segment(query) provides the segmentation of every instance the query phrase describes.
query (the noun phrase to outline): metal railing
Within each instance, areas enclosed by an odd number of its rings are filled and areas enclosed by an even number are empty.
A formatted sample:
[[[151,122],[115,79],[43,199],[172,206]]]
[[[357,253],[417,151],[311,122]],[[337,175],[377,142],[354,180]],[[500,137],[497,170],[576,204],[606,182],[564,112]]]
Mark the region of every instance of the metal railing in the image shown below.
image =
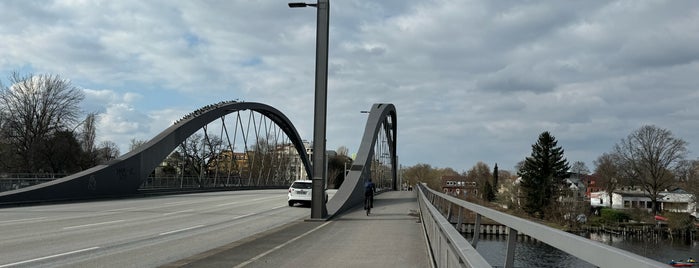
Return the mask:
[[[478,205],[432,190],[423,185],[418,185],[420,210],[423,217],[423,221],[435,258],[438,267],[490,267],[480,254],[474,250],[478,242],[481,217],[485,217],[506,226],[508,230],[506,256],[504,266],[506,268],[514,267],[514,259],[518,234],[525,234],[540,241],[598,267],[668,267],[666,264],[626,251],[559,230]],[[446,210],[450,215],[453,207],[459,208],[458,214],[462,215],[462,208],[476,213],[474,239],[469,243],[439,211]],[[439,231],[430,230],[434,224],[438,225]]]
[[[240,177],[224,178],[210,178],[206,177],[202,178],[194,176],[163,176],[161,177],[149,177],[144,180],[139,190],[185,189],[202,188],[273,188],[281,188],[288,187],[289,183],[280,183],[273,185],[266,185],[262,186],[256,185],[251,185],[249,179]],[[52,181],[66,176],[66,174],[32,173],[22,173],[6,174],[0,174],[0,192],[20,189]]]
[[[240,177],[222,178],[208,177],[186,176],[150,176],[144,180],[138,190],[141,193],[177,193],[209,191],[232,190],[267,189],[287,189],[292,182],[283,182],[269,183],[260,185],[249,179]]]
[[[5,191],[15,190],[51,181],[56,179],[61,178],[66,176],[66,174],[60,173],[2,173],[0,176],[0,192]]]
[[[418,188],[418,202],[423,225],[428,239],[436,267],[489,267],[491,266],[476,250],[451,224],[428,199],[424,193],[421,184]]]

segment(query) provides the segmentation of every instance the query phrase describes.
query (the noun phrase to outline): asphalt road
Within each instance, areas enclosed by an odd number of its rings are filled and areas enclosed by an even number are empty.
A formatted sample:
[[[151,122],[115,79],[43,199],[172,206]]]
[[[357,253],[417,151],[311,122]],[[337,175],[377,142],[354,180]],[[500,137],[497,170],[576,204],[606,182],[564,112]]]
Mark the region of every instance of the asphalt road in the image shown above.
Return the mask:
[[[11,267],[155,267],[197,254],[310,216],[310,207],[287,207],[286,190],[256,190],[207,193],[76,203],[8,208],[0,208],[0,268]]]

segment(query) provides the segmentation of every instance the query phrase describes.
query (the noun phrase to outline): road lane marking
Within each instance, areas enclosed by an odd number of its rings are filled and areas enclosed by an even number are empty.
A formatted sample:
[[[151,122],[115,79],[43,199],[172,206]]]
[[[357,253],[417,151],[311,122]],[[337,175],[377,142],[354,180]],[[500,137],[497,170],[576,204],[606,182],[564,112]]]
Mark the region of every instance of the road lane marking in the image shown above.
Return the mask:
[[[204,201],[194,202],[196,201],[187,200],[189,201],[184,201],[172,202],[164,203],[162,204],[168,206],[173,205],[188,204],[192,204],[201,203]]]
[[[8,267],[34,262],[45,260],[47,259],[59,257],[84,252],[101,248],[99,247],[90,247],[92,248],[87,248],[58,254],[27,260],[24,261],[0,265],[0,268]]]
[[[273,197],[268,197],[255,199],[249,200],[244,200],[240,201],[232,202],[221,204],[215,205],[215,207],[218,207],[223,206],[236,204],[243,203],[258,201],[268,199],[280,198],[276,196]]]
[[[176,233],[190,230],[200,228],[205,226],[207,225],[196,225],[198,226],[194,226],[177,230],[170,231],[158,234],[161,236]]]
[[[190,212],[193,210],[191,209],[187,209],[189,210],[185,210],[172,212],[162,214],[161,216],[166,216],[176,214],[188,212]]]
[[[48,218],[46,217],[37,217],[39,218],[34,218],[20,219],[12,220],[0,221],[0,224],[10,223],[19,222],[27,221],[40,220]]]
[[[330,221],[327,222],[296,237],[267,251],[260,254],[250,259],[249,260],[238,265],[233,267],[234,268],[240,268],[245,266],[271,253],[297,240],[323,227],[332,222]]]
[[[125,208],[121,208],[117,209],[107,210],[104,212],[123,212],[128,210],[141,209],[143,208],[141,207],[129,207]]]
[[[126,221],[124,220],[115,220],[117,221],[112,221],[104,222],[89,224],[73,226],[65,227],[61,229],[65,230],[76,229],[80,228],[96,226],[100,225],[104,225],[109,224],[121,222]]]

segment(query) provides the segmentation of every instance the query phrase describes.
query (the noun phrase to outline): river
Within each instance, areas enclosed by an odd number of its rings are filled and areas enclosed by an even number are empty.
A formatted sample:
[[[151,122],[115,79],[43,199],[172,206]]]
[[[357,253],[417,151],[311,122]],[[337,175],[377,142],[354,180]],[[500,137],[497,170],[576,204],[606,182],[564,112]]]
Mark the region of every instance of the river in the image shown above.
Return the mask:
[[[683,260],[690,257],[699,258],[699,241],[684,241],[665,239],[640,239],[606,234],[590,233],[583,236],[596,241],[665,263],[673,259],[678,260]],[[596,267],[575,257],[541,242],[529,241],[524,241],[520,239],[517,244],[514,267],[535,267],[539,268],[556,267]],[[481,235],[476,250],[494,267],[502,267],[505,261],[506,243],[507,235]],[[471,235],[466,233],[466,238],[471,241]]]

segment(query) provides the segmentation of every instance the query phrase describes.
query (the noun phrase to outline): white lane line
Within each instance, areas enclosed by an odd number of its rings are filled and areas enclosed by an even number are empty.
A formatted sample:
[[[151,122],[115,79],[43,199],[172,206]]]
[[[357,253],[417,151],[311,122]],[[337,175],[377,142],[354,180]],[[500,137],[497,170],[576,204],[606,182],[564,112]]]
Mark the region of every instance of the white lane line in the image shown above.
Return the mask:
[[[125,208],[121,208],[117,209],[107,210],[104,212],[121,212],[129,210],[140,209],[144,209],[141,207],[129,207]]]
[[[163,203],[163,205],[172,205],[187,204],[191,204],[202,203],[202,201],[197,202],[189,200],[187,201],[183,201],[173,202]]]
[[[194,226],[176,230],[165,232],[158,234],[160,236],[167,235],[175,233],[182,232],[186,231],[203,227],[207,226],[205,225],[196,225],[198,226]],[[257,214],[258,213],[252,213],[248,214],[242,215],[232,218],[232,220],[233,220],[246,217]]]
[[[76,229],[80,228],[96,226],[100,225],[104,225],[109,224],[121,222],[126,221],[124,220],[115,220],[117,221],[112,221],[96,223],[83,225],[72,226],[61,228],[64,230]]]
[[[8,267],[34,262],[48,259],[58,257],[74,254],[93,250],[101,248],[99,247],[90,247],[92,248],[87,248],[59,254],[48,256],[32,259],[19,262],[12,263],[1,265],[0,264],[0,268]]]
[[[198,226],[194,226],[177,230],[170,231],[158,234],[161,236],[176,233],[190,230],[200,228],[206,226],[204,225],[196,225]]]
[[[215,207],[225,206],[230,205],[238,204],[242,202],[243,201],[235,201],[237,202],[232,202],[221,204],[215,205]]]
[[[185,210],[172,212],[162,214],[161,216],[166,216],[170,215],[183,213],[187,212],[191,212],[193,210],[191,209],[187,209],[189,210]]]
[[[234,268],[238,268],[243,267],[269,254],[295,241],[329,224],[332,221],[329,221],[325,223],[292,239],[271,249],[252,258],[245,262],[233,267]]]
[[[36,218],[32,218],[22,219],[12,220],[0,221],[0,224],[8,223],[21,222],[27,221],[40,220],[48,218],[46,217],[40,217]]]
[[[276,196],[273,197],[268,197],[255,199],[238,201],[234,202],[226,203],[215,205],[215,207],[217,207],[231,205],[242,203],[246,203],[263,200],[269,199],[280,198]]]

